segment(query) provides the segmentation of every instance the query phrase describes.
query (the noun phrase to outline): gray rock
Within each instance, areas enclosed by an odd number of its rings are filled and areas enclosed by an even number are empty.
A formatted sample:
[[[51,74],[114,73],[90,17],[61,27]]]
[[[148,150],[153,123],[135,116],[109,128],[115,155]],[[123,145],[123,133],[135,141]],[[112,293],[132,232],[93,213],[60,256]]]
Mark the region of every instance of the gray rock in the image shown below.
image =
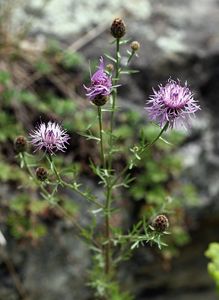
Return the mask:
[[[66,300],[79,299],[83,300],[88,299],[90,293],[84,284],[87,280],[87,270],[90,264],[90,259],[89,250],[82,240],[75,235],[72,229],[67,231],[60,226],[56,226],[42,242],[39,246],[29,249],[24,265],[23,274],[24,272],[24,284],[30,296],[31,300],[43,299],[50,300],[58,300],[61,298]]]

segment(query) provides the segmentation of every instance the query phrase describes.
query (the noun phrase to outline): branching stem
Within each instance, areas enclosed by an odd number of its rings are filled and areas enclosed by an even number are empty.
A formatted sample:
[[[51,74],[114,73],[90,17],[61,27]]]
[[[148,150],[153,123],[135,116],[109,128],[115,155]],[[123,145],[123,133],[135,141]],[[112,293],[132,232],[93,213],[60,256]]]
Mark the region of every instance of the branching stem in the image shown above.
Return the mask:
[[[100,106],[98,106],[98,115],[99,123],[100,139],[100,148],[101,162],[102,166],[105,170],[106,167],[105,160],[104,152],[103,141],[103,134],[102,119],[102,110]]]
[[[42,183],[40,184],[29,165],[26,159],[25,153],[21,153],[21,159],[23,160],[24,166],[28,172],[31,178],[33,179],[37,186],[39,186],[41,190],[48,199],[51,198],[51,195],[43,185]],[[83,236],[84,228],[69,214],[68,213],[59,203],[55,202],[54,204],[63,215],[69,219],[76,228],[81,236],[82,234]],[[53,167],[58,180],[60,180],[60,182],[59,183],[66,187],[70,188],[78,192],[80,195],[85,197],[83,193],[83,192],[80,191],[74,188],[73,185],[69,184],[61,179],[61,178],[51,157],[49,160],[51,164],[52,163],[53,163]],[[95,246],[96,245],[99,249],[100,247],[100,245],[92,237],[91,240]],[[99,203],[94,201],[93,199],[91,200],[95,202],[95,203],[99,205]],[[102,204],[101,207],[103,207]]]
[[[162,135],[164,131],[166,131],[169,125],[169,122],[167,122],[156,137],[155,137],[153,141],[147,144],[146,143],[142,149],[141,148],[140,155],[142,154],[156,142]],[[115,185],[122,176],[128,171],[130,167],[128,163],[126,166],[119,174],[114,180],[112,183],[112,185]],[[137,161],[137,160],[136,156],[133,163]]]
[[[101,208],[103,208],[103,205],[101,204],[92,197],[87,193],[80,190],[77,186],[78,185],[71,184],[62,179],[62,178],[59,173],[53,160],[52,156],[48,156],[47,158],[51,165],[51,168],[52,170],[55,174],[59,184],[64,187],[65,187],[69,188],[77,193],[88,201],[96,205]]]

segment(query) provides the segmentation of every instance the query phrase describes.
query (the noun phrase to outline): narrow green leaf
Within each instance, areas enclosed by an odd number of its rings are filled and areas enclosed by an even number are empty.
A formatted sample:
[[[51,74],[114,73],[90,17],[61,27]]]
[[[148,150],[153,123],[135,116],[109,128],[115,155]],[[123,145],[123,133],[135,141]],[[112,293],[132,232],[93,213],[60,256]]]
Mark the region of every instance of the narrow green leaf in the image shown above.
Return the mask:
[[[119,44],[121,45],[128,44],[130,41],[130,39],[126,39],[124,40],[120,40]]]
[[[115,63],[116,63],[116,59],[109,55],[105,53],[104,54],[107,58]]]
[[[139,73],[139,70],[124,70],[119,73],[123,74],[134,74]]]

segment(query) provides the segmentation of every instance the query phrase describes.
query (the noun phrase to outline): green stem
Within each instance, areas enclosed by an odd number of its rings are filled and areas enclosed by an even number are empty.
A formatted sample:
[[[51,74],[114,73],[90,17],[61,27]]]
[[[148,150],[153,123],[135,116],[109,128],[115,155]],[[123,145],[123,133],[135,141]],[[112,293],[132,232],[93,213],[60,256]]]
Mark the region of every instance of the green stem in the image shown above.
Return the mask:
[[[110,219],[109,219],[111,200],[111,194],[112,192],[111,187],[108,186],[107,189],[106,201],[105,214],[105,232],[106,242],[107,242],[105,246],[105,274],[107,274],[107,276],[110,272],[111,258],[111,252],[110,235]]]
[[[39,186],[39,182],[36,177],[32,170],[28,164],[26,158],[25,153],[21,153],[21,157],[24,163],[24,165],[32,179],[34,180],[35,184]],[[50,195],[48,191],[46,189],[42,184],[40,184],[40,188],[44,194],[48,197],[50,197]]]
[[[24,152],[22,152],[21,154],[20,152],[20,157],[24,164],[24,166],[27,170],[30,176],[34,179],[35,179],[35,177],[32,171],[27,162],[26,157]]]
[[[90,202],[96,205],[101,208],[103,208],[105,207],[87,194],[87,193],[80,190],[73,185],[63,180],[59,174],[53,161],[53,159],[51,162],[50,158],[46,158],[50,161],[49,162],[53,164],[53,169],[56,176],[58,180],[59,184],[61,184],[61,185],[71,189],[78,193],[81,196]],[[39,184],[39,183],[31,169],[28,164],[26,160],[26,157],[24,153],[21,153],[21,157],[24,163],[24,165],[31,177],[38,186]],[[41,183],[40,187],[44,194],[48,196],[50,196],[50,195],[43,185]]]
[[[39,182],[36,177],[32,170],[28,164],[26,158],[25,153],[21,153],[21,157],[24,163],[24,167],[26,168],[29,174],[33,180],[36,185],[39,185]],[[41,183],[40,187],[43,193],[48,197],[50,196],[50,195],[43,185]]]
[[[112,189],[111,180],[108,180],[107,185],[106,197],[105,210],[105,236],[106,244],[104,248],[105,254],[105,275],[109,275],[111,271],[111,253],[110,232],[110,210],[112,199]],[[108,166],[108,170],[110,174],[111,172],[112,167],[113,139],[113,133],[115,118],[115,111],[117,95],[117,88],[115,88],[112,95],[112,105],[111,109],[110,128],[109,147]],[[116,56],[115,73],[115,77],[113,81],[113,85],[116,85],[118,82],[119,74],[120,52],[119,54],[120,39],[116,39]]]
[[[104,153],[103,142],[103,135],[102,120],[102,110],[100,106],[98,106],[98,115],[99,123],[100,139],[100,151],[101,159],[101,163],[104,169],[106,168]]]
[[[152,142],[149,143],[144,146],[141,150],[140,154],[144,153],[146,150],[147,149],[153,145],[162,135],[164,131],[166,131],[169,125],[169,122],[166,122],[166,123],[159,133]],[[129,164],[127,164],[127,165],[119,174],[114,180],[112,183],[112,186],[116,184],[116,183],[119,179],[120,178],[129,170]],[[134,162],[138,160],[137,159],[135,156]]]
[[[142,154],[147,148],[151,147],[162,135],[164,131],[165,132],[168,128],[169,124],[169,122],[168,120],[156,138],[150,143],[145,145],[145,147],[143,149]]]
[[[46,156],[50,164],[51,169],[55,174],[59,183],[62,185],[63,185],[62,180],[62,178],[61,178],[59,173],[54,163],[52,156],[49,154]]]
[[[127,61],[127,65],[128,65],[135,53],[136,52],[132,50],[132,51]]]
[[[50,156],[47,156],[48,161],[50,162],[52,171],[54,171],[55,174],[57,178],[58,182],[61,186],[69,188],[75,191],[76,192],[81,196],[90,202],[91,202],[96,205],[100,207],[101,208],[103,208],[103,205],[98,202],[87,194],[87,193],[80,190],[74,185],[69,183],[64,180],[63,180],[58,171],[52,158],[52,156],[48,155]]]
[[[80,190],[74,186],[74,185],[67,182],[62,179],[61,180],[62,185],[66,187],[67,188],[69,188],[76,192],[81,196],[86,199],[90,202],[96,205],[101,208],[105,208],[104,207],[101,203],[98,202],[87,194],[87,193]]]
[[[114,122],[115,112],[117,93],[117,88],[115,88],[112,95],[112,105],[111,110],[110,129],[110,134],[109,147],[110,151],[109,156],[109,163],[108,161],[109,166],[109,170],[111,170],[112,166],[112,156],[113,138],[113,134]],[[120,39],[117,39],[116,42],[116,56],[115,73],[115,77],[113,81],[113,85],[116,85],[118,82],[119,72],[119,68],[120,58],[119,60],[120,55],[119,53]]]
[[[51,195],[50,194],[47,190],[42,184],[42,182],[39,186],[39,183],[34,174],[32,170],[28,164],[26,158],[25,153],[21,153],[21,159],[23,160],[25,168],[26,168],[29,174],[36,184],[37,185],[38,185],[44,194],[45,194],[49,199]],[[84,228],[70,215],[64,210],[62,206],[61,206],[56,202],[55,204],[56,206],[64,216],[68,218],[77,229],[80,235],[83,235]],[[76,191],[81,195],[85,197],[81,191],[77,190],[71,185],[63,181],[59,175],[59,179],[60,178],[62,184]],[[91,240],[95,246],[96,245],[99,249],[100,247],[100,246],[98,242],[96,242],[92,237]],[[97,202],[92,199],[93,203],[94,202],[103,208],[103,206]],[[58,177],[58,172],[56,172],[56,173]]]
[[[101,208],[103,208],[103,205],[98,202],[87,194],[87,193],[80,190],[73,184],[71,184],[62,179],[62,178],[59,173],[51,156],[48,156],[47,158],[51,164],[51,168],[54,172],[60,185],[64,187],[70,188],[71,189],[78,193],[78,194],[90,202],[100,207]]]

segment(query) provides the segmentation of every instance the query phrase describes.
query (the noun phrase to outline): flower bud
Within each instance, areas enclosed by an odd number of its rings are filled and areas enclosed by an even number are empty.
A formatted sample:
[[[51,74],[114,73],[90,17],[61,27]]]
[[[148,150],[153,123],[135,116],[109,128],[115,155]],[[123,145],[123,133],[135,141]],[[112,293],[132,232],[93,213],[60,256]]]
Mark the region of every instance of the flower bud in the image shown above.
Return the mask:
[[[106,66],[106,70],[111,73],[114,69],[114,68],[113,64],[107,64]]]
[[[118,39],[123,37],[125,35],[126,31],[126,27],[124,21],[120,18],[116,18],[113,22],[111,26],[111,33],[113,37]]]
[[[97,95],[96,95],[94,99],[91,101],[97,106],[102,106],[107,102],[108,98],[108,96],[103,95],[99,94]]]
[[[27,139],[23,136],[19,136],[15,139],[14,144],[14,145],[16,152],[21,153],[21,152],[25,152],[27,147]]]
[[[156,216],[152,222],[152,227],[158,232],[162,232],[166,231],[169,226],[169,222],[167,217],[164,215],[158,215],[157,218]]]
[[[36,175],[37,179],[41,181],[45,181],[47,178],[48,173],[46,169],[43,167],[38,167],[36,170]]]
[[[140,48],[140,43],[137,41],[133,41],[130,46],[133,51],[135,52],[139,50]]]

